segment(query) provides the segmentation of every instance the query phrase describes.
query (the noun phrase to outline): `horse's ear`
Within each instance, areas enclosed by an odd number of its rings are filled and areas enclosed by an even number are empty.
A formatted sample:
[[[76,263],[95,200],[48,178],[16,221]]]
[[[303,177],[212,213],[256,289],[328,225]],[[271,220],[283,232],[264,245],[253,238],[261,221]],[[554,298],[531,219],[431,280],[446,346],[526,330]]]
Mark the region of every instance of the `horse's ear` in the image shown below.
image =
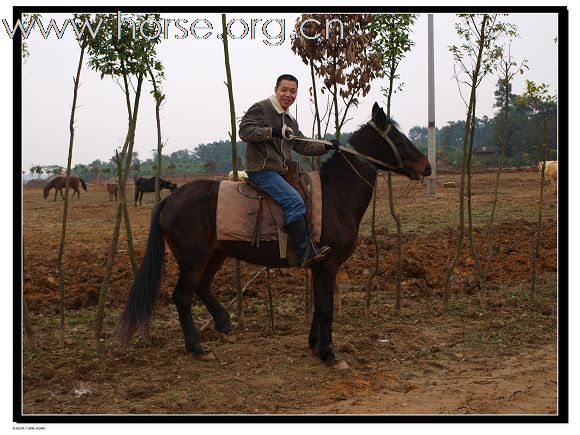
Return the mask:
[[[372,110],[372,118],[375,123],[380,130],[385,129],[387,126],[387,118],[382,108],[375,102],[375,103]]]
[[[377,102],[375,102],[372,108],[372,119],[375,120],[376,114],[379,109],[380,111],[380,107]]]

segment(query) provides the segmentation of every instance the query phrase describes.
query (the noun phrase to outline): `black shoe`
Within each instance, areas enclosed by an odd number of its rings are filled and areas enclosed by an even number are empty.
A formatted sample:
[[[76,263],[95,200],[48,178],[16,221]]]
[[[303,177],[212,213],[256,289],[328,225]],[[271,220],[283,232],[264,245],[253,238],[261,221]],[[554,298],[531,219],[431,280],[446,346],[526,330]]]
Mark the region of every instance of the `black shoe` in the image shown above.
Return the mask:
[[[330,251],[330,247],[326,246],[323,246],[317,249],[313,246],[310,240],[310,235],[304,219],[300,218],[285,226],[286,231],[296,250],[298,259],[302,267],[307,267],[316,262],[323,261]]]

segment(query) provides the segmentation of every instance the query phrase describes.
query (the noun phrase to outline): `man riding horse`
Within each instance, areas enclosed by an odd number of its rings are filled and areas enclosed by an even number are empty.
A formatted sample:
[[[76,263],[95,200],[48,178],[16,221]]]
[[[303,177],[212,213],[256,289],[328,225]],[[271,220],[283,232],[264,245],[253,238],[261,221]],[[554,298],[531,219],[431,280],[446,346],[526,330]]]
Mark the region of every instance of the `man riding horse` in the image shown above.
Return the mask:
[[[288,110],[295,100],[297,95],[298,81],[293,75],[285,74],[278,77],[274,91],[274,95],[251,106],[240,121],[239,137],[246,143],[245,164],[249,180],[271,196],[285,210],[285,229],[297,252],[299,261],[302,267],[306,267],[325,258],[331,248],[324,246],[315,249],[310,241],[310,235],[305,219],[306,207],[300,194],[281,176],[288,171],[288,165],[292,158],[292,149],[300,154],[311,156],[320,156],[333,149],[338,150],[340,143],[334,138],[331,145],[312,141],[296,141],[292,135],[301,136],[297,122],[290,114]]]

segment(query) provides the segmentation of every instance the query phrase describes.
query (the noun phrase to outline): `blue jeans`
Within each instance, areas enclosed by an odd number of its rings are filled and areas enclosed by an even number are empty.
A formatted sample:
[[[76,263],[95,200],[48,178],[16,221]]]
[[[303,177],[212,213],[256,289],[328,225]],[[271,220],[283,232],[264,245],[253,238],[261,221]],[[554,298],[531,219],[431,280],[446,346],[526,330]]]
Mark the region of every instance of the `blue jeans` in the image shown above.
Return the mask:
[[[270,195],[285,211],[286,225],[305,216],[306,208],[303,200],[301,196],[291,185],[286,182],[278,172],[270,170],[265,171],[253,172],[248,172],[248,177],[251,182],[257,185]]]

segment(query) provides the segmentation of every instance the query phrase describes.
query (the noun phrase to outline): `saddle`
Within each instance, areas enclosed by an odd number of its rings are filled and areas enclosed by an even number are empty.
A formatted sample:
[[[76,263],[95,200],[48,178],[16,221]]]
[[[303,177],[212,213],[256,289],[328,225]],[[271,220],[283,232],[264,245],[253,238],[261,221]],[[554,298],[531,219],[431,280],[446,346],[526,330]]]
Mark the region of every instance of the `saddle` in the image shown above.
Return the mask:
[[[256,215],[256,219],[252,241],[252,245],[259,247],[261,235],[261,226],[263,219],[264,206],[268,208],[276,225],[279,229],[283,229],[285,225],[285,212],[270,195],[245,177],[243,179],[247,186],[256,192],[259,203]],[[282,175],[283,179],[291,185],[300,194],[304,201],[306,208],[305,221],[311,233],[312,231],[312,213],[311,190],[311,180],[309,175],[302,171],[299,161],[291,161],[288,167],[288,171]],[[238,190],[243,194],[247,194],[242,191],[242,185]]]
[[[255,246],[259,246],[262,241],[278,241],[280,248],[280,258],[286,258],[287,235],[284,231],[285,221],[285,214],[283,209],[265,192],[245,178],[242,182],[221,181],[219,189],[216,216],[217,241],[239,241],[250,242]],[[289,171],[283,176],[303,197],[306,207],[306,221],[312,236],[312,242],[320,243],[322,221],[322,192],[319,172],[315,171],[308,173],[303,172],[297,161],[289,165]],[[290,255],[293,246],[288,246]]]

